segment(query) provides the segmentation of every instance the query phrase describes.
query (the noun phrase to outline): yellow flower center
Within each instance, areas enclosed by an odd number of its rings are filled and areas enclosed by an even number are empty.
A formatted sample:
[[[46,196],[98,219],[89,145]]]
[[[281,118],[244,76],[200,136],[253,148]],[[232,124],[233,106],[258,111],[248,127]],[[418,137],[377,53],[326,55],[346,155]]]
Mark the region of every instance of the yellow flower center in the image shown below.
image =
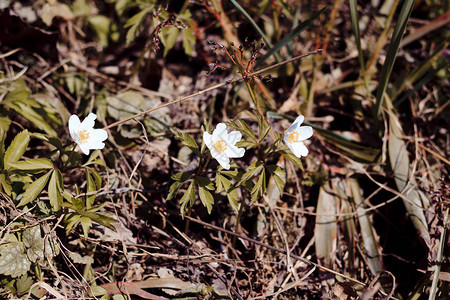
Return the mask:
[[[290,133],[288,137],[288,142],[290,143],[294,143],[299,141],[299,134],[295,131],[291,133]]]
[[[220,154],[224,153],[227,149],[228,147],[226,143],[222,140],[219,140],[214,143],[214,146],[217,152],[221,153]]]
[[[80,137],[80,144],[82,144],[87,143],[87,142],[89,138],[89,132],[85,129],[83,130],[82,130],[78,132],[78,136]]]

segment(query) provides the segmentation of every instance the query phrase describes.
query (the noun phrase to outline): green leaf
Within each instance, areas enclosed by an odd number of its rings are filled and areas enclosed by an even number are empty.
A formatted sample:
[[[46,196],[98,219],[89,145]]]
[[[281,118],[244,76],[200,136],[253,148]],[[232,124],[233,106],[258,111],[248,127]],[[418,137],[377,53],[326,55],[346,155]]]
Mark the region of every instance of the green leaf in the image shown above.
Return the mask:
[[[304,30],[310,26],[312,22],[320,16],[328,7],[324,7],[319,11],[314,14],[307,20],[301,23],[290,32],[281,40],[267,51],[267,53],[259,59],[255,65],[256,68],[258,66],[268,58],[274,54],[280,49],[290,42],[296,37]]]
[[[71,258],[74,263],[81,264],[90,264],[94,263],[94,260],[92,256],[87,256],[89,255],[83,256],[82,257],[79,253],[75,252],[69,251],[69,257]]]
[[[51,160],[44,158],[38,158],[36,159],[27,159],[15,162],[11,162],[8,164],[10,168],[16,169],[20,171],[21,170],[35,171],[37,170],[52,169],[54,166]]]
[[[44,260],[44,253],[47,255],[55,256],[56,254],[50,243],[50,236],[47,244],[41,234],[41,229],[39,225],[37,225],[32,227],[25,229],[22,236],[22,240],[24,244],[27,249],[27,255],[29,259],[33,262],[42,261]]]
[[[12,163],[16,162],[21,158],[24,153],[25,152],[30,140],[30,133],[27,131],[29,130],[25,130],[21,132],[15,137],[5,153],[4,160],[4,165],[6,169],[10,169],[9,164]]]
[[[204,187],[199,185],[199,196],[202,203],[207,209],[208,213],[210,214],[212,210],[212,207],[214,203],[214,199],[211,193]]]
[[[227,190],[231,183],[226,177],[222,175],[218,172],[216,174],[216,193],[219,193],[224,190]]]
[[[267,166],[267,168],[270,173],[273,177],[278,189],[279,189],[281,195],[283,194],[284,186],[285,186],[285,182],[283,178],[285,178],[286,174],[286,172],[280,167],[276,165],[271,165]]]
[[[266,183],[267,185],[266,178],[266,172],[264,168],[262,168],[262,171],[259,178],[257,182],[251,191],[251,201],[250,205],[251,205],[260,199],[263,195],[266,190]]]
[[[169,51],[173,48],[176,42],[179,33],[179,29],[175,27],[165,27],[161,29],[160,38],[161,42],[164,46],[164,56],[166,56]]]
[[[30,288],[33,283],[33,279],[26,274],[23,275],[17,279],[16,283],[17,289],[17,293],[18,295],[22,295],[28,292]]]
[[[235,210],[236,213],[238,213],[239,209],[239,203],[238,205],[239,197],[238,192],[234,186],[229,186],[231,187],[226,191],[227,197],[231,207]]]
[[[242,176],[240,182],[237,184],[239,185],[249,180],[250,179],[262,170],[264,169],[264,165],[261,161],[257,161],[253,163],[248,167],[249,171],[248,171],[243,175]]]
[[[23,275],[30,269],[31,265],[30,261],[25,253],[24,247],[23,243],[19,242],[12,242],[0,246],[0,274],[1,274],[15,278]]]
[[[63,184],[63,179],[60,170],[56,169],[51,176],[48,188],[49,198],[53,211],[59,211],[63,202],[63,200],[62,193],[64,189]]]
[[[7,195],[11,196],[12,188],[11,183],[8,177],[4,174],[0,173],[0,186]]]
[[[151,7],[147,7],[129,19],[124,26],[126,28],[130,27],[126,35],[126,46],[127,46],[133,41],[139,33],[139,28],[144,20],[146,15],[150,13]]]
[[[182,41],[183,47],[187,56],[192,56],[193,52],[193,46],[194,46],[196,42],[196,38],[194,33],[190,30],[188,29],[184,29],[186,30],[182,30]]]
[[[189,203],[191,207],[194,204],[195,198],[194,181],[192,181],[189,186],[182,198],[181,198],[179,202],[181,206],[180,209],[181,214],[184,219],[184,217],[186,212],[186,208]]]
[[[198,176],[197,175],[196,180],[199,186],[206,188],[209,190],[214,190],[214,184],[207,178],[202,176]]]
[[[283,155],[286,158],[290,161],[301,170],[304,171],[303,166],[300,158],[299,158],[292,153],[290,152],[280,151]]]
[[[48,181],[50,176],[53,172],[54,171],[50,171],[33,182],[27,187],[24,193],[22,198],[20,200],[20,204],[19,202],[18,207],[25,205],[36,199],[46,185]]]
[[[200,154],[199,148],[195,140],[189,135],[185,133],[181,133],[173,129],[171,129],[171,131],[175,136],[178,139],[187,147],[192,151],[198,155]]]
[[[398,18],[397,23],[388,48],[385,61],[382,68],[379,81],[379,85],[377,89],[376,102],[374,108],[374,116],[377,120],[381,112],[381,108],[383,103],[384,98],[384,94],[386,90],[388,83],[397,55],[398,50],[409,19],[411,13],[414,6],[414,0],[405,0],[404,2]]]
[[[90,218],[85,216],[83,216],[80,218],[80,222],[83,230],[84,236],[86,238],[87,238],[90,230],[91,225],[92,227],[92,222]]]
[[[93,28],[97,35],[101,46],[106,47],[108,46],[108,41],[110,30],[110,21],[106,16],[100,15],[94,15],[87,18],[89,25]]]

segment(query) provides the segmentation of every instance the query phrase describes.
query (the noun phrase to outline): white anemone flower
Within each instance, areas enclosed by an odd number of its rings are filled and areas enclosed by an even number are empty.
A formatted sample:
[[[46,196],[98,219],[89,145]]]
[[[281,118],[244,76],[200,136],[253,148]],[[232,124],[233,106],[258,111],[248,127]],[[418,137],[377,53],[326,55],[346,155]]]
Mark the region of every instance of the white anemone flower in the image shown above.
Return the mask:
[[[102,129],[94,129],[95,121],[98,115],[91,113],[84,119],[82,123],[77,115],[72,115],[69,120],[69,128],[70,134],[73,140],[77,143],[81,150],[84,154],[89,155],[90,149],[103,149],[105,145],[103,141],[107,139],[108,135],[106,131]]]
[[[241,140],[242,136],[241,132],[237,131],[227,132],[225,123],[219,123],[216,127],[211,136],[208,132],[203,132],[203,139],[207,147],[208,147],[213,158],[215,158],[224,169],[229,170],[230,166],[230,158],[239,158],[244,156],[245,150],[244,148],[239,148],[234,145]]]
[[[306,156],[309,152],[307,148],[304,144],[303,141],[309,138],[313,135],[313,131],[311,126],[300,126],[304,120],[304,116],[300,115],[296,119],[293,123],[285,133],[284,137],[284,141],[288,146],[292,153],[299,158],[302,156]]]

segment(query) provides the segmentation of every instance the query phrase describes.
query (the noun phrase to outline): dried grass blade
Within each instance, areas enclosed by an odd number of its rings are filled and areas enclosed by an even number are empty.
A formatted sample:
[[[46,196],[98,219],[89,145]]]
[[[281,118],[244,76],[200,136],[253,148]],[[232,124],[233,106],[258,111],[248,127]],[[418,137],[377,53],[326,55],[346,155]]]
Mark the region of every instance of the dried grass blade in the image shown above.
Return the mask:
[[[337,199],[333,195],[329,193],[330,189],[329,183],[325,183],[320,189],[319,193],[317,206],[316,210],[317,214],[314,232],[315,240],[316,253],[318,260],[323,262],[323,265],[329,267],[332,265],[336,251],[337,231],[336,208]]]
[[[361,234],[364,246],[365,251],[367,254],[366,258],[370,269],[373,275],[376,275],[381,272],[382,269],[380,251],[380,246],[377,239],[373,225],[372,221],[366,212],[364,207],[363,198],[359,184],[357,180],[352,177],[349,181],[349,185],[358,216],[360,226]]]
[[[430,247],[430,236],[424,212],[425,206],[428,201],[423,193],[420,193],[417,187],[417,183],[414,177],[411,173],[410,164],[406,147],[406,145],[402,139],[403,131],[399,121],[391,108],[389,115],[389,142],[388,146],[390,162],[394,175],[397,189],[404,194],[409,201],[403,200],[405,207],[414,226],[425,243]]]

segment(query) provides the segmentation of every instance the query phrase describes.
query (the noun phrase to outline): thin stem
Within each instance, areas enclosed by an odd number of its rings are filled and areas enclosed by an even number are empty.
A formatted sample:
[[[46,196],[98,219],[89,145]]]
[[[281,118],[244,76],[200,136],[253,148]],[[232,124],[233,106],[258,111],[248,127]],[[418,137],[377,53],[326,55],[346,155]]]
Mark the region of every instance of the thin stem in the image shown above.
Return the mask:
[[[68,155],[68,159],[64,162],[63,163],[62,169],[64,169],[69,161],[70,161],[72,157],[74,152],[77,145],[75,142],[74,144],[71,151],[69,157]]]
[[[102,129],[108,129],[114,127],[138,117],[139,117],[157,110],[183,101],[203,94],[210,91],[217,89],[226,85],[231,82],[225,82],[213,86],[190,95],[173,100],[159,106],[142,112],[127,118],[120,120],[109,125]],[[254,76],[268,71],[291,62],[298,60],[311,55],[321,53],[323,49],[318,49],[302,55],[293,58],[274,65],[268,67],[255,72],[250,74],[249,76]],[[241,78],[234,81],[240,81],[244,79]]]

